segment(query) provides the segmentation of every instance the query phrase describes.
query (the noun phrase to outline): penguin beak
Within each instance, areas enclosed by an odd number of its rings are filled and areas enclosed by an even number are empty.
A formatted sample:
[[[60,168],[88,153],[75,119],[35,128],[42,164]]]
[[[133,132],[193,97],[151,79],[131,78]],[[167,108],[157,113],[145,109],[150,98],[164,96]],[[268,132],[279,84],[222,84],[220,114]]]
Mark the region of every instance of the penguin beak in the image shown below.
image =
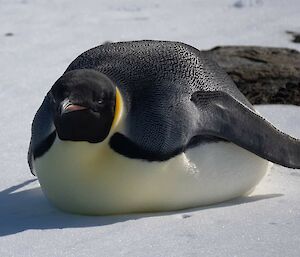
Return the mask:
[[[71,112],[76,111],[82,110],[86,110],[88,108],[86,107],[74,104],[68,99],[66,99],[62,102],[61,109],[61,115]]]

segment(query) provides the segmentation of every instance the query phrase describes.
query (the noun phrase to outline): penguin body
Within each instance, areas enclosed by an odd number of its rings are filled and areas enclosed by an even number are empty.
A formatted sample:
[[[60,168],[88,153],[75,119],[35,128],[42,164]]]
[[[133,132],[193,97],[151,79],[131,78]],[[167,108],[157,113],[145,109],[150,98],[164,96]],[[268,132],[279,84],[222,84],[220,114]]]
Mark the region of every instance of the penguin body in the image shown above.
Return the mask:
[[[31,143],[29,148],[28,159],[31,170],[37,175],[43,190],[50,201],[63,210],[78,213],[95,215],[151,211],[168,211],[215,203],[235,198],[252,190],[270,168],[270,161],[286,166],[296,168],[300,166],[300,150],[299,141],[280,132],[256,113],[252,106],[236,87],[227,74],[211,61],[207,55],[190,46],[175,42],[149,41],[137,41],[106,44],[87,51],[74,60],[63,75],[54,85],[45,98],[33,121]],[[276,149],[276,144],[280,144],[280,149]]]
[[[138,159],[129,159],[115,152],[106,145],[101,149],[100,145],[93,145],[83,142],[65,142],[57,140],[45,156],[36,160],[37,175],[42,188],[49,200],[61,209],[70,212],[91,215],[102,215],[124,213],[164,211],[176,210],[221,202],[246,194],[251,191],[269,169],[269,162],[233,144],[221,142],[204,145],[190,149],[166,161],[150,162]]]

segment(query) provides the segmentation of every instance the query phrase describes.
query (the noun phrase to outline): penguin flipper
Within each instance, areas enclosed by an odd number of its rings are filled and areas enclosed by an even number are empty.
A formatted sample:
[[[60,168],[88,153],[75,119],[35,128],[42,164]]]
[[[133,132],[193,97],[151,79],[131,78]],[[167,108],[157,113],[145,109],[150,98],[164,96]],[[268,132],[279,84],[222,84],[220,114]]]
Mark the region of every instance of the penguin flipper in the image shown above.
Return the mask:
[[[51,97],[49,92],[44,99],[42,103],[34,117],[32,124],[31,131],[31,138],[28,151],[27,160],[32,174],[36,176],[35,172],[33,162],[35,158],[40,156],[48,150],[54,141],[56,134],[53,119],[51,104]]]
[[[198,91],[193,93],[191,100],[199,108],[199,116],[198,135],[210,135],[225,139],[232,142],[241,147],[263,158],[286,167],[293,168],[300,168],[300,140],[292,137],[280,131],[250,108],[237,100],[227,93],[220,91]]]

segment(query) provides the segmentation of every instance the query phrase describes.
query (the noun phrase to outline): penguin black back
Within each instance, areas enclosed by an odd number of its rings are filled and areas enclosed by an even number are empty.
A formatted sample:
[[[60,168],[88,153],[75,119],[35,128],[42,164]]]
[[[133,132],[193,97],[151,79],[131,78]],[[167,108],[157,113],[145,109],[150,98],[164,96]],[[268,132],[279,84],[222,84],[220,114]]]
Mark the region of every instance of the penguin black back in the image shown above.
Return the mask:
[[[130,157],[144,158],[150,160],[165,160],[183,151],[188,145],[193,146],[195,142],[223,140],[212,136],[196,137],[198,125],[195,120],[199,119],[197,108],[191,100],[192,94],[198,91],[222,91],[226,92],[245,104],[250,108],[253,108],[246,98],[241,94],[227,74],[222,70],[205,54],[192,47],[182,43],[176,42],[152,41],[138,41],[134,42],[122,42],[102,45],[87,51],[78,57],[71,63],[66,72],[76,69],[94,69],[105,74],[115,82],[124,97],[127,111],[126,136],[119,134],[112,138],[112,146],[118,151],[124,153]]]

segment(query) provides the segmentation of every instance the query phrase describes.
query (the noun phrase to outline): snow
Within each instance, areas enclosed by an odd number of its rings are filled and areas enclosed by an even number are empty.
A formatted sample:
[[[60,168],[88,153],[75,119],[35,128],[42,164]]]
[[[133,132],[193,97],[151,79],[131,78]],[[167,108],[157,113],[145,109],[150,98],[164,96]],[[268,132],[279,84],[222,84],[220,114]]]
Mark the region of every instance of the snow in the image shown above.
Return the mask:
[[[31,120],[43,97],[53,83],[62,73],[71,61],[82,52],[107,40],[116,41],[146,39],[158,39],[182,41],[201,49],[206,49],[223,44],[233,45],[240,44],[288,47],[300,50],[300,44],[293,44],[289,35],[285,31],[300,31],[300,0],[281,1],[277,0],[239,0],[139,1],[104,1],[88,0],[84,1],[58,0],[47,1],[29,0],[0,0],[0,104],[1,109],[0,152],[1,156],[0,171],[0,256],[185,256],[300,256],[300,171],[285,168],[275,165],[250,197],[245,197],[217,205],[169,213],[142,214],[99,217],[88,217],[72,215],[60,212],[49,204],[40,190],[38,183],[30,173],[26,162]],[[300,138],[299,128],[300,122],[299,107],[291,106],[259,106],[259,112],[285,132]]]

